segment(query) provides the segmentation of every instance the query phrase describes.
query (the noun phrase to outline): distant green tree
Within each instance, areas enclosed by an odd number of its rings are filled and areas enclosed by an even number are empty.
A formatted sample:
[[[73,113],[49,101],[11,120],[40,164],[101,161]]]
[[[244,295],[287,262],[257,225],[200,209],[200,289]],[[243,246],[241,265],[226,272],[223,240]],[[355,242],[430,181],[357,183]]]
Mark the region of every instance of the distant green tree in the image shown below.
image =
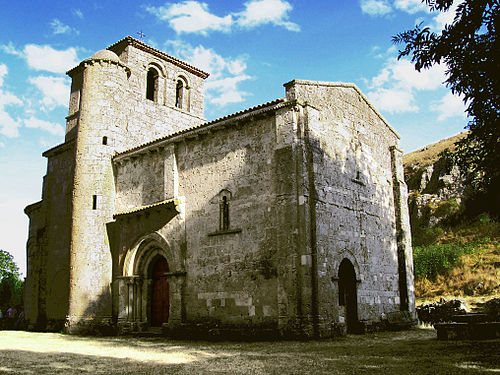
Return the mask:
[[[15,275],[15,276],[19,277],[19,269],[14,260],[13,256],[8,252],[4,250],[0,249],[0,280],[11,275]]]
[[[478,195],[482,195],[486,210],[498,215],[500,211],[500,44],[498,36],[500,25],[500,2],[496,0],[464,0],[457,5],[454,21],[438,33],[432,32],[430,28],[418,25],[413,29],[400,33],[393,37],[393,42],[397,44],[405,44],[405,48],[399,51],[399,57],[410,56],[416,70],[426,69],[436,64],[444,63],[447,67],[446,72],[447,76],[446,83],[453,93],[462,95],[467,106],[466,110],[470,118],[467,127],[470,131],[466,137],[457,143],[457,150],[453,157],[466,177],[468,183]],[[444,12],[450,10],[455,0],[422,0],[434,11]]]
[[[4,313],[9,306],[23,303],[22,302],[23,286],[24,282],[20,278],[19,269],[12,256],[9,252],[0,249],[0,307]]]

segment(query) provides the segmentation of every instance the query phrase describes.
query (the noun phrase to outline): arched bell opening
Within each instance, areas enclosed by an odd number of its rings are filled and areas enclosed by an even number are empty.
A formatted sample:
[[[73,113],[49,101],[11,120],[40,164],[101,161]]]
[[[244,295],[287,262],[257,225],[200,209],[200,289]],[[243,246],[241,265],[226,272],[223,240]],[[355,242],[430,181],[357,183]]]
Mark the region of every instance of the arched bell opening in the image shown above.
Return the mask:
[[[158,71],[154,68],[152,67],[147,70],[146,88],[146,99],[157,102],[158,100],[159,75]]]

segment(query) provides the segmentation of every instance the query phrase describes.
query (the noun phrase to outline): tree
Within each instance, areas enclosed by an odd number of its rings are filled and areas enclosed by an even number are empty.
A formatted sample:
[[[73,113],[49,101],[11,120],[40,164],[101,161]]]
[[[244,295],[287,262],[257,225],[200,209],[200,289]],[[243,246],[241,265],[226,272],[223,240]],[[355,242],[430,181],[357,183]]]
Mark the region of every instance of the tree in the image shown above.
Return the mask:
[[[23,282],[20,278],[19,269],[14,260],[12,255],[8,252],[0,249],[0,308],[4,311],[11,305],[16,305],[22,303]]]
[[[6,277],[10,276],[14,276],[19,277],[19,269],[15,262],[14,261],[13,257],[9,252],[0,249],[0,281]]]
[[[453,157],[466,177],[466,183],[473,187],[475,192],[488,200],[487,209],[494,214],[500,213],[500,43],[498,36],[500,25],[500,6],[498,0],[465,0],[457,5],[454,21],[439,33],[432,32],[429,27],[422,27],[422,23],[407,31],[400,33],[393,37],[393,42],[397,44],[406,44],[404,49],[399,51],[399,57],[410,56],[417,72],[443,62],[446,66],[446,84],[454,94],[461,94],[467,107],[466,111],[471,119],[466,127],[470,130],[468,136],[457,143],[457,150]],[[443,12],[448,11],[456,0],[424,0],[431,10]]]

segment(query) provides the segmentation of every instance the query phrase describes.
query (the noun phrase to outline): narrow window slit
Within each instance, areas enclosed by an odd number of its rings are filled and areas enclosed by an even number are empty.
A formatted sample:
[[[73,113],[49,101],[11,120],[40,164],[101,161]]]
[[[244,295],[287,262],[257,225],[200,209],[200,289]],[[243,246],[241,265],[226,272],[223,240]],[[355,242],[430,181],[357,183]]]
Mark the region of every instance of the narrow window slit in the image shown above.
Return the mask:
[[[93,198],[92,209],[95,210],[97,209],[97,195],[93,195]]]
[[[220,204],[220,222],[219,229],[222,231],[228,231],[229,229],[230,224],[229,219],[229,203],[227,197],[228,196],[223,196],[221,201]]]

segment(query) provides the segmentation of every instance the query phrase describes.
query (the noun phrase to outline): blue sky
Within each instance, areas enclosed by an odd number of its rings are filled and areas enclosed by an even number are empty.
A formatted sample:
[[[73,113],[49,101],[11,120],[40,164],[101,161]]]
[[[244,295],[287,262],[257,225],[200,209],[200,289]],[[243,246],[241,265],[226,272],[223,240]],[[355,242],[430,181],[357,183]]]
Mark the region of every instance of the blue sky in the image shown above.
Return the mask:
[[[0,248],[11,252],[24,274],[28,222],[23,210],[26,205],[39,200],[47,161],[40,155],[43,151],[63,142],[70,80],[64,73],[95,52],[108,46],[128,35],[138,38],[138,31],[145,33],[144,42],[203,69],[212,74],[206,81],[205,117],[209,120],[284,96],[283,84],[293,79],[354,82],[401,136],[400,146],[406,153],[462,131],[467,122],[462,101],[450,93],[442,83],[445,79],[445,67],[440,66],[418,74],[407,60],[396,60],[398,47],[391,44],[391,36],[422,22],[438,30],[453,20],[454,10],[447,14],[430,13],[420,0],[322,0],[314,1],[296,0],[175,1],[171,2],[134,0],[88,2],[66,1],[32,1],[28,7],[24,1],[3,2],[0,29],[0,239]]]

